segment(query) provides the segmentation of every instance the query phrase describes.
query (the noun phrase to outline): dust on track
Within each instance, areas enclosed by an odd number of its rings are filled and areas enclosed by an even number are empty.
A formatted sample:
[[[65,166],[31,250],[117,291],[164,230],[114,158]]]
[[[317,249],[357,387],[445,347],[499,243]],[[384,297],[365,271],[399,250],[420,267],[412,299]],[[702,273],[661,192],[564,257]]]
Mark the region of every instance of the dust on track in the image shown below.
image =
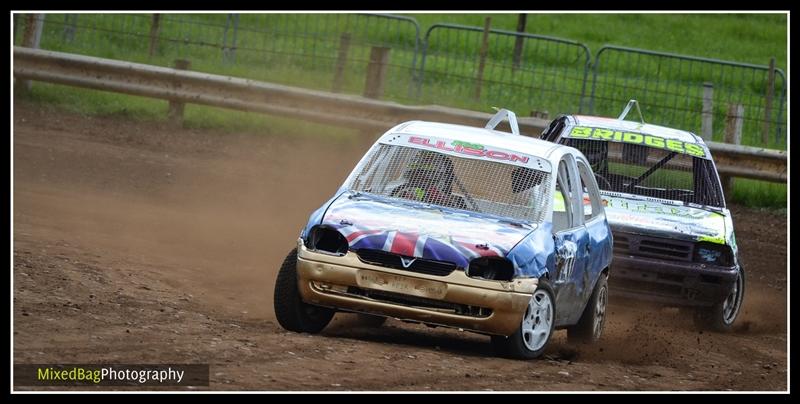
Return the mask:
[[[543,360],[527,362],[494,358],[486,336],[390,321],[378,329],[361,326],[352,315],[338,314],[325,332],[315,336],[287,333],[276,324],[272,310],[272,288],[278,266],[293,244],[308,214],[333,194],[368,146],[370,139],[332,142],[319,135],[294,137],[272,132],[228,134],[207,130],[174,129],[163,124],[110,117],[89,117],[18,102],[14,112],[14,363],[210,363],[211,389],[312,390],[785,390],[787,386],[786,331],[786,215],[733,206],[737,237],[748,276],[744,310],[737,329],[731,334],[701,333],[693,328],[690,319],[678,310],[613,301],[603,341],[595,346],[568,345],[563,331],[557,332]]]

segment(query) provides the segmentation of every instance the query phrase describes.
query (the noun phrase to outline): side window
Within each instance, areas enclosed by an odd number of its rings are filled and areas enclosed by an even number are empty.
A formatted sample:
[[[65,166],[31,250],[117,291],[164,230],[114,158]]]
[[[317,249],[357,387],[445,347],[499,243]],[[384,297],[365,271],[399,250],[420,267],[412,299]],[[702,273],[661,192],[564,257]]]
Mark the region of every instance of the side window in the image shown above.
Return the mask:
[[[557,118],[544,130],[540,136],[540,139],[551,141],[555,141],[557,137],[563,129],[565,125],[566,121],[566,116],[561,117]]]
[[[583,224],[581,209],[582,204],[581,197],[578,193],[578,185],[580,181],[578,174],[575,169],[574,159],[571,155],[567,155],[560,161],[557,174],[556,190],[553,213],[553,231],[554,233],[559,231],[576,227]]]
[[[577,165],[581,180],[582,198],[584,217],[584,222],[587,222],[593,218],[599,216],[602,211],[602,204],[601,197],[598,192],[596,183],[590,169],[586,163],[578,159]]]

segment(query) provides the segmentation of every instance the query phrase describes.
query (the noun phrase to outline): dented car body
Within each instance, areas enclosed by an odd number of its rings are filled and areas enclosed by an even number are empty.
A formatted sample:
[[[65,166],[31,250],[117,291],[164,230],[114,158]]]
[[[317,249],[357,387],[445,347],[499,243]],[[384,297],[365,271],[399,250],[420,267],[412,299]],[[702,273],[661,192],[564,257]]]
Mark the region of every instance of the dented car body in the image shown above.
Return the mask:
[[[415,121],[393,127],[376,141],[333,197],[311,214],[297,241],[297,249],[287,257],[276,284],[276,314],[281,325],[292,331],[316,332],[322,329],[335,311],[348,311],[434,325],[454,327],[489,335],[501,354],[529,359],[541,355],[555,328],[569,328],[570,336],[594,342],[601,335],[607,299],[606,278],[610,267],[612,240],[598,188],[587,159],[574,148],[519,136],[513,113],[503,110],[484,128]],[[508,117],[512,134],[493,130],[500,117]]]
[[[583,116],[562,116],[553,121],[542,135],[543,139],[579,148],[587,157],[594,168],[614,237],[614,276],[609,280],[613,294],[657,302],[661,304],[694,308],[697,325],[724,331],[731,328],[740,310],[744,294],[744,271],[739,261],[731,213],[726,207],[720,180],[709,149],[700,137],[692,133],[665,127],[617,119]]]

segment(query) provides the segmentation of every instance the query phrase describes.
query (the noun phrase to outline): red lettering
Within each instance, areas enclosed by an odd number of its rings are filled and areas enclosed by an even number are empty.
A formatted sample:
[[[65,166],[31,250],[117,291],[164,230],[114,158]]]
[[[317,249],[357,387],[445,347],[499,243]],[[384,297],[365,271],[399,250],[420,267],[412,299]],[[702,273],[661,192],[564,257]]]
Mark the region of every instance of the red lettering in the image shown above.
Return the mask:
[[[446,142],[441,140],[436,142],[436,148],[448,151],[454,151],[454,149],[446,146]]]
[[[463,149],[462,153],[465,154],[481,157],[484,157],[484,153],[483,150],[473,149],[474,148],[463,147]]]
[[[436,140],[435,145],[431,143],[431,139],[417,136],[409,136],[408,141],[410,143],[416,144],[451,152],[479,157],[486,157],[497,160],[508,160],[514,162],[528,163],[530,158],[526,156],[522,156],[495,150],[488,150],[471,148],[458,144],[453,147],[448,146],[447,142],[442,140]]]
[[[528,163],[529,159],[528,157],[524,157],[513,154],[511,154],[511,161],[514,162],[516,161],[524,163]]]
[[[510,156],[506,153],[498,151],[488,151],[485,156],[495,159],[504,160],[508,160]]]
[[[410,136],[412,137],[409,137],[409,142],[412,143],[423,145],[429,145],[429,140],[426,138],[422,138],[414,136]]]

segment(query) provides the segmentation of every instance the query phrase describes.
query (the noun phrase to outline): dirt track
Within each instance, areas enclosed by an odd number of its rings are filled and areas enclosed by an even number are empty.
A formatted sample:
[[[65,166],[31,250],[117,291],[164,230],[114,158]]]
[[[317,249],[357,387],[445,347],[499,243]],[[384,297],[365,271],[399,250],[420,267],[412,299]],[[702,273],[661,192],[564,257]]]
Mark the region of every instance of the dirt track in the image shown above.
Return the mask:
[[[603,342],[591,347],[569,346],[563,331],[557,332],[544,360],[525,362],[494,358],[486,336],[390,321],[378,330],[359,325],[353,315],[339,314],[322,334],[311,336],[284,332],[273,319],[272,290],[276,271],[310,212],[332,194],[367,147],[365,141],[326,143],[323,136],[291,137],[278,134],[225,134],[208,131],[172,130],[159,124],[137,123],[116,118],[92,118],[16,103],[14,114],[14,286],[14,363],[211,363],[211,389],[286,390],[783,390],[787,388],[786,312],[787,260],[785,215],[733,207],[737,236],[748,275],[744,312],[732,334],[701,333],[677,310],[612,302]]]

